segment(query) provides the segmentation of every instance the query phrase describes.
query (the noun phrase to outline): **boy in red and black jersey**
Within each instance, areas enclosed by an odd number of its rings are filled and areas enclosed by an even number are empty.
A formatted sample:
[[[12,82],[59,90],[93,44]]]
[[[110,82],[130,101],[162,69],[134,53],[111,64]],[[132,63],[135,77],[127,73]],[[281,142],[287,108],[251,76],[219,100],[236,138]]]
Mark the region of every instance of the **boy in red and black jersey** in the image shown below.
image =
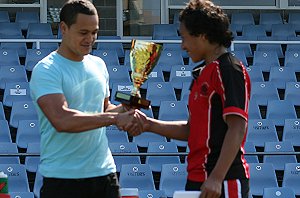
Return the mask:
[[[180,14],[180,32],[182,39],[182,48],[187,51],[189,55],[194,62],[199,62],[203,60],[204,64],[194,69],[194,79],[191,86],[188,105],[189,105],[190,116],[188,121],[163,121],[143,116],[141,120],[143,122],[144,130],[156,133],[173,139],[184,140],[188,140],[188,144],[190,151],[188,157],[188,176],[186,186],[186,190],[201,190],[200,198],[215,198],[219,197],[234,198],[248,198],[249,188],[249,168],[247,163],[244,158],[244,151],[243,147],[247,132],[248,114],[248,106],[250,95],[250,82],[249,77],[242,63],[226,51],[230,46],[233,38],[232,33],[229,29],[229,21],[227,16],[220,7],[207,0],[190,0],[186,7]]]

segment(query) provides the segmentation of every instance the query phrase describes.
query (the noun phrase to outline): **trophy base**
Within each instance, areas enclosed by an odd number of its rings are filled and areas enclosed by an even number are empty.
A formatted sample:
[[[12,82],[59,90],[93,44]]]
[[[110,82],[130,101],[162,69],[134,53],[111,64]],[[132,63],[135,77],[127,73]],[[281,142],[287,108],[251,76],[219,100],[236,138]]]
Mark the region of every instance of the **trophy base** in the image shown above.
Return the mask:
[[[127,105],[131,106],[145,109],[149,109],[151,101],[141,98],[137,96],[133,96],[133,95],[117,91],[115,95],[115,100]]]

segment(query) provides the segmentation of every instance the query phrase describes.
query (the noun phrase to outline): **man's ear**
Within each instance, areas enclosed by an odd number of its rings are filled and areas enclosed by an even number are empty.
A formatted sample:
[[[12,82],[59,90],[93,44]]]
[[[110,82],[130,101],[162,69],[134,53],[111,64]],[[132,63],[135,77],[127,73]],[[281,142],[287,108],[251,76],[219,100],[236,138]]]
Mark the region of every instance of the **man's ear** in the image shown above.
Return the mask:
[[[68,27],[66,23],[62,21],[63,22],[60,22],[59,26],[60,24],[60,29],[62,36],[65,34],[68,28]]]

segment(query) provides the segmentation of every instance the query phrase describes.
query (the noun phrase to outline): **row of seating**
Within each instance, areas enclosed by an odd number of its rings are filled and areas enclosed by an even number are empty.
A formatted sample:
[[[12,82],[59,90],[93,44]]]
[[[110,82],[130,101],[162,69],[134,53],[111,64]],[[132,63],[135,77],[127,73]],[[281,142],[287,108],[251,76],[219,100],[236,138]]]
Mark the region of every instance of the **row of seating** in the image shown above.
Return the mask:
[[[300,147],[299,130],[300,130],[299,123],[300,122],[299,118],[286,119],[282,118],[284,123],[282,126],[282,131],[277,131],[276,126],[271,119],[249,119],[248,132],[246,139],[247,142],[252,142],[253,145],[257,147],[265,147],[265,142],[290,142],[292,146],[296,147]],[[40,143],[40,134],[37,120],[20,120],[16,132],[16,140],[12,142],[11,133],[7,120],[0,120],[0,124],[1,130],[0,132],[1,142],[6,142],[8,143],[15,142],[19,149],[27,149],[29,143]],[[152,133],[146,132],[139,136],[135,137],[128,136],[128,134],[118,130],[113,126],[109,126],[111,127],[107,127],[107,136],[110,143],[127,143],[132,142],[136,143],[139,148],[148,148],[150,142],[167,142],[168,140],[164,137]],[[187,142],[170,139],[170,142],[176,143],[174,144],[179,147],[186,148],[187,146]],[[173,120],[170,112],[168,120]]]
[[[145,164],[127,164],[122,166],[119,178],[119,182],[122,188],[137,188],[143,193],[146,198],[148,193],[155,193],[156,196],[163,195],[168,197],[172,197],[175,190],[183,190],[185,183],[187,174],[186,169],[186,164],[166,164],[162,165],[162,168],[159,185],[159,191],[155,192],[156,189],[152,172],[149,165]],[[0,164],[0,169],[4,171],[8,176],[8,187],[10,193],[26,192],[26,193],[30,192],[28,180],[28,175],[27,177],[25,166],[21,164]],[[33,192],[36,197],[39,197],[39,190],[42,184],[42,177],[38,171],[35,177]]]
[[[186,164],[166,164],[162,165],[162,169],[158,189],[156,187],[154,181],[154,177],[150,167],[148,164],[125,164],[122,165],[119,177],[120,185],[124,188],[137,188],[140,190],[159,190],[163,191],[167,197],[172,197],[175,190],[183,190],[184,188],[187,175],[186,168]],[[284,174],[281,187],[278,183],[274,167],[271,163],[249,163],[251,176],[250,185],[250,194],[256,196],[266,196],[268,189],[266,188],[276,188],[277,192],[281,190],[285,193],[289,192],[291,194],[283,194],[283,197],[293,197],[300,195],[300,191],[299,187],[300,183],[300,179],[299,175],[300,167],[300,163],[285,163]],[[0,169],[9,175],[9,186],[10,192],[30,192],[29,188],[28,179],[24,165],[16,164],[0,164]],[[38,198],[39,194],[39,189],[42,184],[41,176],[37,171],[33,192]],[[282,196],[280,194],[276,196]],[[283,187],[285,188],[278,188]]]
[[[14,22],[18,23],[21,30],[27,30],[28,28],[28,24],[31,23],[40,23],[39,14],[39,12],[37,12],[31,11],[33,12],[16,11],[14,19]],[[10,19],[9,12],[4,10],[0,11],[0,23],[9,23],[13,20]]]
[[[299,100],[296,99],[299,97],[299,83],[292,83],[290,86],[290,82],[284,83],[285,94],[284,99],[280,100],[276,89],[273,84],[265,82],[253,82],[253,91],[251,95],[251,99],[249,111],[250,118],[255,119],[262,119],[260,118],[272,119],[275,125],[283,126],[284,122],[284,119],[296,119],[298,111],[295,106],[299,105]],[[178,100],[175,92],[170,82],[148,82],[148,88],[145,94],[146,98],[151,100],[151,106],[159,109],[158,118],[163,120],[167,120],[171,119],[176,120],[184,120],[188,119],[187,101],[189,91],[188,87],[190,83],[183,83],[184,86],[181,92],[180,100]],[[11,112],[9,116],[9,125],[15,128],[18,128],[18,121],[20,118],[31,119],[37,119],[36,110],[31,101],[30,92],[28,82],[17,82],[13,83],[6,83],[6,88],[4,89],[3,102],[3,106],[11,108]],[[113,99],[117,90],[126,93],[130,93],[132,88],[131,83],[117,83],[117,85],[113,87],[111,94],[111,101],[115,104],[119,103]],[[261,113],[258,105],[262,106],[266,106],[266,115],[264,118]],[[4,111],[0,111],[1,117],[5,118]],[[285,113],[282,114],[281,109],[285,109]],[[1,109],[3,109],[2,102],[1,104]],[[286,117],[282,117],[283,114]]]
[[[299,87],[300,84],[297,82],[282,82],[278,79],[277,83],[279,82],[283,84],[280,86],[276,86],[275,80],[271,80],[266,82],[260,81],[252,81],[251,88],[251,101],[256,102],[257,105],[263,106],[267,106],[269,100],[286,100],[290,101],[293,105],[298,106],[300,106],[299,98],[300,94]],[[281,93],[280,95],[278,89],[285,89],[284,96],[281,96]]]
[[[231,14],[231,18],[230,23],[235,26],[236,30],[241,32],[242,30],[242,26],[245,25],[253,25],[257,24],[262,25],[265,27],[265,31],[271,32],[272,28],[271,29],[272,25],[277,24],[282,24],[286,23],[296,25],[294,26],[299,27],[300,22],[299,18],[300,14],[299,12],[290,12],[288,15],[287,21],[283,20],[283,18],[279,12],[261,12],[259,15],[259,20],[257,23],[254,19],[254,15],[250,12],[235,12]]]
[[[122,140],[114,142],[109,140],[109,146],[113,154],[114,153],[123,153],[124,155],[119,156],[114,156],[115,162],[117,166],[117,172],[120,172],[122,164],[149,164],[152,171],[155,172],[161,172],[161,165],[171,163],[185,163],[184,153],[178,150],[176,143],[172,140],[169,142],[162,140],[155,139],[149,135],[153,139],[148,141],[144,140],[139,142],[133,139],[133,142],[122,142]],[[248,163],[257,163],[261,162],[266,163],[272,163],[275,169],[283,171],[285,163],[294,163],[298,162],[292,143],[289,141],[283,141],[279,142],[277,137],[267,137],[268,133],[267,131],[265,134],[261,134],[254,138],[248,140],[245,144],[246,158]],[[31,136],[35,136],[36,142],[32,138],[28,138],[27,143],[24,147],[28,155],[32,154],[36,155],[40,154],[40,144],[38,135],[34,134]],[[27,171],[36,173],[39,162],[39,156],[26,156],[24,164]],[[0,151],[7,154],[19,154],[17,143],[1,142]],[[17,156],[0,157],[0,164],[20,164],[20,158]],[[182,154],[177,156],[151,156],[150,153],[154,153],[161,154],[165,153]],[[264,155],[259,157],[255,146],[264,146]],[[146,144],[146,151],[141,152],[140,153],[138,143]],[[139,155],[131,155],[128,153],[139,154],[143,157],[141,159]],[[276,155],[268,155],[268,153],[281,153]],[[261,137],[260,143],[255,141]],[[28,134],[23,134],[23,137],[28,137]],[[254,132],[248,131],[253,136]],[[188,146],[185,152],[189,151]],[[268,132],[273,135],[274,133]],[[32,142],[28,141],[31,139]]]

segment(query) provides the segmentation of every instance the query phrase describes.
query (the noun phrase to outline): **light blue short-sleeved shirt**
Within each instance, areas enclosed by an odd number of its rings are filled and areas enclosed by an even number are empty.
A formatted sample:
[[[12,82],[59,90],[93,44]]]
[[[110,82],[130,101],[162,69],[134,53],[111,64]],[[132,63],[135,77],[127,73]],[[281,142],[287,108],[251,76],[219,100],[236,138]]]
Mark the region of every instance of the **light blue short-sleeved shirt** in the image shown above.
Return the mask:
[[[116,167],[110,150],[109,150],[107,138],[105,132],[105,127],[80,133],[73,133],[57,132],[43,113],[36,102],[42,96],[49,94],[64,94],[68,104],[69,108],[92,114],[99,113],[104,111],[104,99],[109,96],[109,78],[105,63],[100,58],[87,54],[81,62],[72,61],[63,57],[56,52],[52,52],[37,64],[33,70],[30,82],[31,94],[34,101],[37,107],[39,118],[41,134],[41,163],[39,167],[40,172],[44,177],[65,178],[86,178],[106,175],[116,171]]]

